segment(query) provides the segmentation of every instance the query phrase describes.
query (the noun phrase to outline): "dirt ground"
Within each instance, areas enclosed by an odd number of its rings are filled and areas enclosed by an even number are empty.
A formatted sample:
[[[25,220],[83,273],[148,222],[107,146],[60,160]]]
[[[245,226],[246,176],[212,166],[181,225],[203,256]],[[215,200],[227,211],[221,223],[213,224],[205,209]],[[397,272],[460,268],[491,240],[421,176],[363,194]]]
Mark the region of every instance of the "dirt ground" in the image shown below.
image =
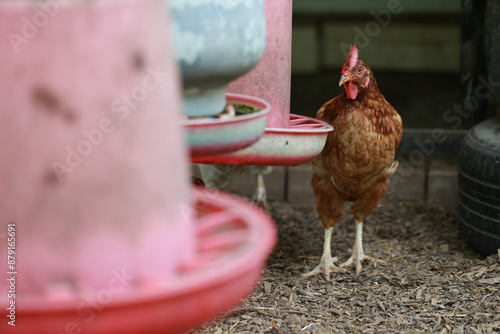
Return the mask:
[[[364,240],[365,254],[386,260],[386,265],[365,264],[362,272],[357,278],[352,267],[346,274],[333,274],[328,282],[321,276],[303,279],[300,275],[318,265],[323,243],[323,228],[312,205],[292,205],[282,202],[271,202],[269,212],[276,222],[279,232],[279,241],[269,260],[261,281],[252,295],[229,314],[195,332],[196,334],[259,333],[287,334],[292,333],[449,333],[500,333],[500,253],[485,258],[469,247],[459,227],[457,213],[411,201],[385,197],[382,205],[364,223]],[[339,256],[339,263],[346,261],[354,241],[354,223],[351,215],[347,215],[337,223],[332,240],[332,254]]]

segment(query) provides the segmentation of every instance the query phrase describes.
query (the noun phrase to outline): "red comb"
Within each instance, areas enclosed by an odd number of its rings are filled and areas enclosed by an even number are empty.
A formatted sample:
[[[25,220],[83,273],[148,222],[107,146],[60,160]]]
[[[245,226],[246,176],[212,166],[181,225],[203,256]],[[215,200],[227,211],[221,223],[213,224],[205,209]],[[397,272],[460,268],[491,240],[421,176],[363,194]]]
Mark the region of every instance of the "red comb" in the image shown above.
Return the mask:
[[[358,49],[357,49],[355,44],[353,44],[352,46],[351,44],[350,50],[348,54],[348,60],[350,67],[353,67],[357,61],[358,59]]]
[[[343,71],[352,69],[356,63],[358,59],[358,50],[355,44],[351,45],[347,58],[347,60],[344,65],[343,67]]]

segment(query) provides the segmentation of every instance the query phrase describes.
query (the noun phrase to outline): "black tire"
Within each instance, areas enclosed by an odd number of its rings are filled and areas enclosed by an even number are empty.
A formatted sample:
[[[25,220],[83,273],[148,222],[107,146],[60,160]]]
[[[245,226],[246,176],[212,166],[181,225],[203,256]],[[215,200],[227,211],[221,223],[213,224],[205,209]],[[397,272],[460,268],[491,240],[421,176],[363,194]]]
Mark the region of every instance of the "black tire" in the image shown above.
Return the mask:
[[[461,225],[467,236],[469,243],[482,254],[486,255],[495,254],[500,247],[500,117],[494,117],[478,124],[469,130],[463,142],[459,156],[458,183],[458,203]]]

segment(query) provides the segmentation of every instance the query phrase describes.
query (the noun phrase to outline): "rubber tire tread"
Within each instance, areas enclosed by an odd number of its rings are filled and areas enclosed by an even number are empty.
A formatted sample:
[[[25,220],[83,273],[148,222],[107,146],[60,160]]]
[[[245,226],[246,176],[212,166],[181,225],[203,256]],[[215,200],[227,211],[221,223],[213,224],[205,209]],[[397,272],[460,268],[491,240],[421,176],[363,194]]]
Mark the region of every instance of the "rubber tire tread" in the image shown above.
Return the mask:
[[[500,117],[494,117],[476,125],[466,134],[459,156],[458,183],[458,206],[461,224],[469,242],[476,250],[485,255],[495,254],[500,247]]]

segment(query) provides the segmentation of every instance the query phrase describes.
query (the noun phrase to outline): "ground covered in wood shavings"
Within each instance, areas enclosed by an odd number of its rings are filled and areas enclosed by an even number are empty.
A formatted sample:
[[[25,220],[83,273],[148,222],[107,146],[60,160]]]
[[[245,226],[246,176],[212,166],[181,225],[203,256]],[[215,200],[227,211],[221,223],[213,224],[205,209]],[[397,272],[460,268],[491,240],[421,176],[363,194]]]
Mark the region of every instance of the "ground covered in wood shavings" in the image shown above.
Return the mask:
[[[485,258],[470,248],[460,230],[456,213],[410,201],[386,198],[383,203],[364,223],[364,238],[365,254],[386,260],[388,264],[382,265],[365,264],[362,273],[357,278],[352,267],[347,274],[333,274],[329,282],[322,277],[302,278],[301,274],[314,268],[318,263],[322,251],[323,239],[323,230],[313,206],[300,206],[279,202],[271,202],[269,212],[276,222],[279,230],[279,242],[270,258],[262,280],[252,295],[228,315],[195,332],[196,334],[257,333],[450,333],[500,333],[500,265],[499,254]],[[337,223],[332,242],[332,255],[338,255],[340,264],[348,259],[354,239],[354,224],[352,216],[347,215]]]

